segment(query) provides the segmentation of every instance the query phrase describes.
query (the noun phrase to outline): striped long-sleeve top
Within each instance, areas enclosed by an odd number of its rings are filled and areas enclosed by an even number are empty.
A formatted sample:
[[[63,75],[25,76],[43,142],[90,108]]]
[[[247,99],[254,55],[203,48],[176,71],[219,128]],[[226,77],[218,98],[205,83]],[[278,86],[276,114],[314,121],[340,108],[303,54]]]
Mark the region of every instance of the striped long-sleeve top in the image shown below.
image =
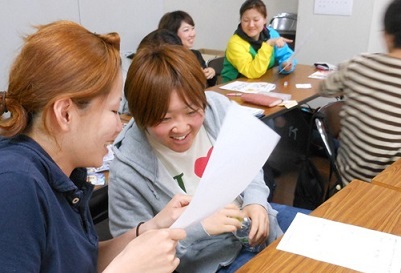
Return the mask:
[[[340,114],[341,118],[340,146],[337,157],[337,164],[344,183],[347,184],[354,179],[369,181],[385,168],[401,157],[401,59],[395,58],[385,54],[362,54],[345,63],[341,64],[338,71],[330,75],[320,86],[320,92],[322,96],[336,96],[343,95],[345,99],[345,104]]]

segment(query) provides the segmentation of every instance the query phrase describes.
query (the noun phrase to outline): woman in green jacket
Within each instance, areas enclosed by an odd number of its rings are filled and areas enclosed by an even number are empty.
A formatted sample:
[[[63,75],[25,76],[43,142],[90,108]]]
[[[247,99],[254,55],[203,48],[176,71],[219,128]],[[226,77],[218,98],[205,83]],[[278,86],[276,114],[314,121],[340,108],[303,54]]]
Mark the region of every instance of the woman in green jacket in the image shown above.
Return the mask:
[[[221,74],[223,82],[231,81],[241,77],[254,78],[258,78],[265,74],[268,69],[278,64],[280,73],[289,74],[295,69],[296,61],[291,59],[293,52],[287,44],[291,40],[281,37],[277,31],[270,27],[266,27],[267,17],[266,5],[260,0],[246,0],[240,8],[240,23],[233,36],[229,40],[225,54],[224,66]]]

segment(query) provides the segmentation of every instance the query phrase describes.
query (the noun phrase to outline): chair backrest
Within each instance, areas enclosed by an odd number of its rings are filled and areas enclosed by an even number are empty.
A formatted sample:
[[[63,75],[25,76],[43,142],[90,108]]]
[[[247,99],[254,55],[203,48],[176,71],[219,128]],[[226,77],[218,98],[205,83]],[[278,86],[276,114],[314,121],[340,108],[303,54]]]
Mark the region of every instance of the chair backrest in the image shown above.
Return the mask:
[[[330,155],[336,156],[337,145],[336,142],[338,142],[339,134],[341,130],[341,123],[340,113],[344,104],[344,101],[337,101],[328,104],[324,106],[319,109],[315,120],[316,126],[324,144],[325,144],[327,151]]]
[[[340,120],[341,120],[339,115],[343,107],[344,103],[344,101],[338,101],[327,104],[318,110],[320,113],[324,115],[325,121],[326,124],[332,135],[337,139],[341,130]]]
[[[224,56],[220,56],[222,57],[216,57],[207,61],[207,67],[210,67],[214,69],[216,73],[217,81],[216,79],[216,84],[220,84],[222,81],[221,74],[222,68],[223,70]]]
[[[342,108],[344,104],[344,101],[337,101],[328,104],[319,109],[315,115],[315,121],[316,127],[325,146],[327,152],[329,156],[333,157],[333,161],[337,154],[338,140],[341,129],[341,120],[340,113]]]
[[[90,211],[93,221],[95,225],[99,223],[108,218],[108,185],[106,185],[94,191],[93,191],[91,199],[89,201],[89,205]]]
[[[223,68],[224,56],[220,56],[222,57],[218,57],[208,60],[207,63],[207,67],[212,67],[215,71],[217,76],[219,76],[220,75]]]
[[[316,128],[324,144],[325,150],[329,160],[331,164],[331,173],[334,173],[337,179],[336,180],[335,190],[340,190],[342,186],[341,177],[336,166],[335,159],[336,159],[338,144],[339,139],[338,139],[341,128],[340,119],[341,121],[340,113],[342,108],[344,104],[344,101],[335,101],[337,102],[330,103],[320,108],[314,116]]]
[[[90,211],[94,224],[96,224],[108,218],[108,184],[98,189],[94,190],[91,197],[89,201],[89,207]],[[86,168],[75,168],[71,174],[70,178],[79,189],[85,184],[87,180],[88,172]]]

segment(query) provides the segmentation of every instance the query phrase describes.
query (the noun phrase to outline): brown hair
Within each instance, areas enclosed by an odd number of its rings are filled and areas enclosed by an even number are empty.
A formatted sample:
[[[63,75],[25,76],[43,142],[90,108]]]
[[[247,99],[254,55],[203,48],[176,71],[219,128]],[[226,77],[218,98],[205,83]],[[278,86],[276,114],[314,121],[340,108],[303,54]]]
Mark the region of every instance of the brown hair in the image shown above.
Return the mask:
[[[194,27],[196,25],[195,24],[191,16],[187,13],[183,11],[177,10],[178,11],[169,12],[163,15],[159,22],[158,29],[167,29],[175,33],[177,33],[179,28],[180,28],[182,22],[184,22]]]
[[[206,97],[204,92],[206,79],[202,70],[195,56],[190,50],[178,45],[165,44],[157,47],[145,47],[138,51],[133,60],[128,71],[125,86],[125,95],[128,101],[129,109],[133,116],[139,128],[146,131],[146,128],[158,125],[165,116],[168,110],[170,100],[170,96],[173,91],[177,92],[179,97],[190,107],[194,109],[202,108],[204,110],[207,104]]]
[[[137,48],[137,52],[138,51],[143,47],[154,46],[159,46],[159,45],[167,43],[168,44],[183,45],[181,40],[177,35],[176,33],[171,31],[167,29],[158,29],[151,32],[142,39]]]
[[[242,18],[242,17],[246,10],[255,9],[264,16],[265,19],[267,16],[267,12],[265,4],[260,0],[246,0],[242,5],[240,9],[240,18]]]
[[[64,97],[68,97],[81,108],[85,108],[92,99],[99,96],[106,96],[111,90],[112,85],[118,75],[121,65],[119,50],[120,36],[116,33],[110,33],[105,35],[93,34],[78,24],[70,21],[58,21],[45,25],[37,26],[37,32],[26,37],[24,46],[14,62],[10,71],[8,91],[6,93],[5,106],[11,114],[9,118],[4,119],[0,118],[0,130],[4,136],[12,136],[29,130],[37,114],[41,114],[46,131],[50,131],[45,122],[46,113],[57,99]]]

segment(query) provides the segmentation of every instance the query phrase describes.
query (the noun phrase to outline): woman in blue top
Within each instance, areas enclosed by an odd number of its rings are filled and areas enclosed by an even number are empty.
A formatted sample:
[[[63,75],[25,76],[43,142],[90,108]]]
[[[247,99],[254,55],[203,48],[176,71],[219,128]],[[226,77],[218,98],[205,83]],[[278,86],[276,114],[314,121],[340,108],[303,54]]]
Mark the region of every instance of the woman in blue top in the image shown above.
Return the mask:
[[[293,54],[287,43],[293,41],[288,39],[281,37],[277,31],[270,27],[266,27],[267,17],[266,5],[260,0],[247,0],[242,5],[240,9],[240,23],[234,34],[229,41],[226,49],[223,69],[221,74],[223,83],[242,77],[246,77],[252,79],[261,77],[270,68],[278,64],[280,73],[290,73],[295,69],[296,61],[290,59]]]
[[[122,79],[119,46],[120,39],[117,33],[102,35],[92,33],[76,23],[65,21],[59,21],[47,25],[39,26],[37,32],[25,38],[25,44],[10,70],[8,92],[0,92],[0,196],[0,258],[1,272],[81,273],[110,272],[171,272],[179,265],[179,259],[175,256],[177,241],[185,238],[185,230],[159,229],[172,224],[190,200],[184,196],[177,196],[157,215],[141,225],[141,235],[136,239],[139,230],[134,228],[114,239],[99,243],[87,204],[94,187],[85,181],[72,181],[73,171],[79,167],[100,166],[110,144],[121,130],[122,126],[117,110],[121,99]]]

